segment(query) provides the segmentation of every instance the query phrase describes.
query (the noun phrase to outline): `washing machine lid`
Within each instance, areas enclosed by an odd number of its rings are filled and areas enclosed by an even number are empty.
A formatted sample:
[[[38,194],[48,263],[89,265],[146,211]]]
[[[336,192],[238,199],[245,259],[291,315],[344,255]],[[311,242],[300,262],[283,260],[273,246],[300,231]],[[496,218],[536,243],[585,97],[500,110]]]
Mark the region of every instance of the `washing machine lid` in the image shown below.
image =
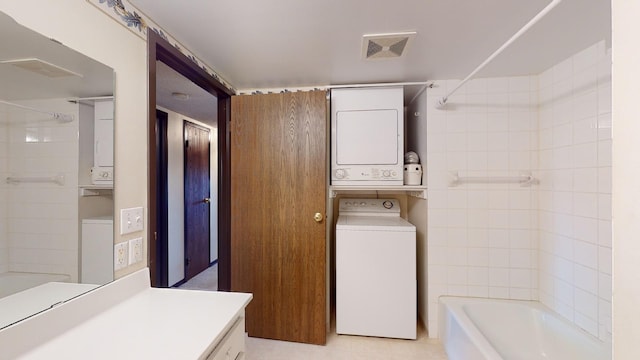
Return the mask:
[[[406,220],[398,216],[370,216],[348,215],[339,215],[336,225],[336,230],[347,230],[370,231],[397,231],[415,232],[415,226]]]

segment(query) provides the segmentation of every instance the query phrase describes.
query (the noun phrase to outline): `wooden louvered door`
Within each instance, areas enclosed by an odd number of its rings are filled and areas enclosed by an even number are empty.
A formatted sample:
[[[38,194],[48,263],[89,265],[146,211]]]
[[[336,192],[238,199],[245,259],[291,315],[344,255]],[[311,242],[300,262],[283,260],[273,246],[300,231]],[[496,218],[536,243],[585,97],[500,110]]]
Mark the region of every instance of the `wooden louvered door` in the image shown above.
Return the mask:
[[[252,292],[254,297],[246,311],[246,326],[249,336],[317,344],[324,344],[326,340],[326,247],[325,240],[327,107],[325,91],[233,96],[231,102],[231,286],[233,291]]]

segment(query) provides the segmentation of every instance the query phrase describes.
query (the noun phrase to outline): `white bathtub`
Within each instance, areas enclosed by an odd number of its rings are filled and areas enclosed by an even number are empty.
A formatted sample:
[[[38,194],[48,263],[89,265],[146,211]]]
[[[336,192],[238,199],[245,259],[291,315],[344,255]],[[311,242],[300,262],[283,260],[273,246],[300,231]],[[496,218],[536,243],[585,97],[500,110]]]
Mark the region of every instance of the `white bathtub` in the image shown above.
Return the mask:
[[[31,273],[15,272],[7,272],[5,273],[0,273],[0,298],[23,291],[24,290],[31,288],[50,282],[67,282],[71,279],[68,275],[58,274]]]
[[[611,347],[572,325],[538,302],[451,297],[440,297],[439,333],[450,360],[569,360],[573,359],[588,360],[600,360],[611,359]]]

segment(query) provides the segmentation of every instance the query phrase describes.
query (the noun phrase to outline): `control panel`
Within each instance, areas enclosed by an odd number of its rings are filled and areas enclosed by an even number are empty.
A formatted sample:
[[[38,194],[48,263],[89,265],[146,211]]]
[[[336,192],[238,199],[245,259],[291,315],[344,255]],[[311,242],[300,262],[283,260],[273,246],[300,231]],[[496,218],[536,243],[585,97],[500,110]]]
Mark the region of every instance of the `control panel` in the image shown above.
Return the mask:
[[[345,168],[336,168],[334,171],[334,178],[340,180],[396,180],[402,178],[404,175],[395,168],[371,167],[373,168],[361,168],[357,169]]]
[[[93,184],[100,184],[109,185],[113,184],[113,167],[91,167],[91,178]]]
[[[400,213],[400,205],[398,199],[361,199],[341,198],[339,204],[339,211],[341,214],[352,213]]]

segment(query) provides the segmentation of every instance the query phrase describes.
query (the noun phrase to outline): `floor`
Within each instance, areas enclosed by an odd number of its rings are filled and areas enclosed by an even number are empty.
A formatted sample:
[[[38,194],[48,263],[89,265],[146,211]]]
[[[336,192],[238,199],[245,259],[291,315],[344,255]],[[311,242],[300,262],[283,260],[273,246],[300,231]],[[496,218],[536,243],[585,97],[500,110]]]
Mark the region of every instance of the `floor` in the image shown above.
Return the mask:
[[[246,341],[246,360],[296,360],[301,359],[308,360],[391,360],[395,359],[418,360],[447,360],[442,344],[436,339],[429,339],[425,330],[419,326],[418,339],[414,340],[389,339],[343,335],[337,335],[334,328],[328,335],[326,346],[321,346],[270,340],[248,337]]]
[[[429,339],[425,330],[422,326],[418,326],[418,340],[410,340],[391,339],[344,335],[336,335],[334,326],[336,321],[332,321],[333,326],[327,337],[327,342],[325,346],[312,345],[248,337],[246,339],[246,360],[296,360],[300,359],[311,360],[321,359],[326,360],[391,360],[395,359],[418,360],[447,360],[442,344],[436,339]],[[213,265],[177,288],[183,289],[198,290],[217,290],[218,265]]]
[[[218,267],[217,263],[216,263],[178,287],[176,287],[180,289],[195,290],[207,290],[216,291],[218,288]]]

